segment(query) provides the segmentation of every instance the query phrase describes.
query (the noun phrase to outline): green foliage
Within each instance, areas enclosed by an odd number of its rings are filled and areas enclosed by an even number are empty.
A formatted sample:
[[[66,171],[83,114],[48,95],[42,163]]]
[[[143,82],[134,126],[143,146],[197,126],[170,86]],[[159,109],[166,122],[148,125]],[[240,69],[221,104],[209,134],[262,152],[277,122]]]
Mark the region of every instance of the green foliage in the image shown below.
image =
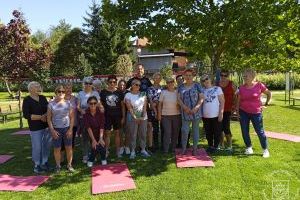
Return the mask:
[[[125,55],[120,55],[117,60],[115,67],[115,71],[117,75],[118,74],[123,75],[123,77],[129,77],[131,75],[132,71],[132,62],[130,56],[127,54],[123,54]]]
[[[71,31],[71,25],[69,24],[63,19],[64,20],[60,20],[58,25],[56,26],[51,26],[50,30],[50,34],[49,41],[52,51],[55,52],[57,50],[58,46],[61,41],[61,40],[65,35]]]
[[[87,66],[85,62],[84,57],[82,54],[84,53],[84,40],[85,36],[82,31],[78,28],[74,28],[63,37],[58,45],[57,49],[54,54],[54,62],[52,66],[51,67],[51,75],[54,76],[72,76],[77,75],[81,77],[85,76],[85,66]]]
[[[166,79],[168,77],[172,77],[173,74],[172,65],[165,65],[160,69],[160,73],[163,79]]]
[[[209,56],[211,66],[214,72],[219,67],[223,59],[230,60],[237,57],[241,60],[246,56],[256,55],[256,57],[265,56],[269,59],[275,58],[284,60],[288,57],[287,50],[292,51],[292,56],[299,48],[299,18],[300,8],[295,1],[284,0],[280,1],[276,0],[264,1],[258,0],[244,1],[240,0],[236,1],[207,0],[199,1],[166,0],[162,1],[142,1],[120,0],[112,6],[110,5],[105,11],[107,15],[111,15],[120,23],[126,25],[128,29],[132,31],[132,36],[147,37],[154,48],[183,48],[193,53],[195,59],[202,60]]]
[[[94,2],[90,8],[90,13],[87,13],[87,17],[84,17],[85,22],[86,23],[82,25],[85,27],[84,31],[86,34],[86,50],[85,55],[89,62],[92,68],[94,74],[110,74],[115,73],[114,66],[116,62],[119,55],[126,54],[130,52],[129,46],[130,46],[129,38],[126,34],[124,30],[115,21],[106,19],[102,16],[102,10],[100,6]]]

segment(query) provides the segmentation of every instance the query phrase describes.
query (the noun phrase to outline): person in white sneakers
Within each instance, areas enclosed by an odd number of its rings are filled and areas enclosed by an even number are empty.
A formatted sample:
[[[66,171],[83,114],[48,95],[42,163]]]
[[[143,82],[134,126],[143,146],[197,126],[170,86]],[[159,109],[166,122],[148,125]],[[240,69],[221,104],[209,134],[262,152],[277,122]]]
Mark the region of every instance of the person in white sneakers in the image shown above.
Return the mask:
[[[92,96],[88,98],[87,102],[89,107],[88,108],[85,113],[83,117],[84,121],[84,124],[89,136],[91,143],[91,148],[87,164],[88,167],[92,167],[95,160],[96,155],[99,153],[101,158],[101,162],[102,166],[107,164],[106,157],[106,149],[103,134],[104,136],[104,123],[105,121],[103,112],[101,112],[99,107],[97,107],[98,101],[96,97]]]
[[[246,148],[245,154],[248,155],[254,154],[253,153],[252,145],[249,132],[249,125],[251,121],[256,132],[259,138],[261,146],[263,149],[263,157],[266,158],[270,156],[268,149],[268,145],[267,140],[263,126],[262,106],[261,99],[261,94],[266,94],[267,98],[265,106],[267,106],[271,98],[271,93],[266,87],[263,83],[256,81],[255,76],[257,75],[253,69],[246,69],[243,74],[244,84],[239,87],[237,99],[237,108],[239,109],[240,123],[243,138]]]
[[[141,82],[140,80],[134,79],[131,83],[131,91],[125,95],[125,102],[128,110],[127,115],[127,120],[129,129],[131,136],[131,150],[130,159],[134,159],[136,156],[135,150],[136,146],[136,140],[138,135],[139,139],[139,143],[141,148],[141,152],[142,156],[146,157],[150,156],[146,150],[145,151],[146,145],[147,122],[147,110],[146,112],[147,104],[147,97],[145,92],[140,92],[140,88]]]

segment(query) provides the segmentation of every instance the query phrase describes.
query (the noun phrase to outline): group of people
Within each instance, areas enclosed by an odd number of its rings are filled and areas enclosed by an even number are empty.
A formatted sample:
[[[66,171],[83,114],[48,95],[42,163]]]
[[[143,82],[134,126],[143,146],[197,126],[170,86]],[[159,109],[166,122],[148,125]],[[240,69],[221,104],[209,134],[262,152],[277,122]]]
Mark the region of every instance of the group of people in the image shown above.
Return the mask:
[[[32,159],[34,163],[34,173],[41,173],[50,169],[48,160],[52,144],[54,146],[55,169],[58,173],[61,169],[62,156],[66,153],[67,169],[70,173],[75,171],[72,165],[75,136],[77,135],[81,137],[82,160],[88,167],[92,167],[95,162],[96,156],[100,155],[99,159],[102,165],[106,165],[111,151],[111,134],[114,138],[116,156],[120,158],[125,154],[134,160],[138,152],[142,157],[149,157],[159,149],[165,153],[174,152],[176,148],[181,148],[181,153],[186,154],[191,134],[193,139],[192,152],[196,156],[199,140],[199,124],[203,119],[204,132],[208,143],[207,152],[212,154],[222,148],[232,152],[232,134],[230,128],[231,113],[235,112],[239,115],[242,134],[246,147],[245,154],[254,154],[249,133],[249,125],[251,121],[258,136],[263,150],[263,157],[269,157],[267,139],[263,128],[261,94],[267,94],[266,106],[271,98],[271,94],[265,85],[255,79],[256,73],[251,69],[244,70],[244,84],[237,88],[229,78],[229,71],[221,70],[221,80],[214,85],[210,75],[204,74],[201,78],[201,84],[194,80],[195,75],[193,69],[186,69],[182,75],[165,78],[166,86],[161,86],[162,76],[158,73],[153,74],[153,84],[144,74],[144,68],[142,64],[137,64],[134,76],[127,81],[117,79],[116,75],[109,75],[107,79],[107,87],[101,90],[101,82],[90,77],[84,77],[83,82],[83,89],[74,97],[72,93],[72,84],[58,85],[55,89],[55,97],[49,102],[41,93],[41,85],[37,82],[30,82],[28,86],[29,95],[23,100],[23,113],[28,122],[31,135],[32,151]]]

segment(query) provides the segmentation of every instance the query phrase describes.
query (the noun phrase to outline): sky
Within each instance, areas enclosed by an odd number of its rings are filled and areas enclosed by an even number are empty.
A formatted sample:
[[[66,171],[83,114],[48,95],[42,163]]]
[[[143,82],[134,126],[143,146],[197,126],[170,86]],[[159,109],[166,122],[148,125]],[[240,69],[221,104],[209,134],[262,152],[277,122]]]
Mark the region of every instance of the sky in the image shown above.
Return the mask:
[[[21,10],[23,13],[27,23],[33,34],[38,30],[47,31],[51,25],[58,25],[59,20],[63,19],[67,20],[65,21],[73,26],[71,27],[81,27],[84,21],[82,16],[86,16],[86,11],[89,11],[89,7],[92,3],[92,0],[0,0],[0,20],[3,24],[7,24],[12,18],[12,11],[16,9]],[[95,2],[101,2],[99,0]]]

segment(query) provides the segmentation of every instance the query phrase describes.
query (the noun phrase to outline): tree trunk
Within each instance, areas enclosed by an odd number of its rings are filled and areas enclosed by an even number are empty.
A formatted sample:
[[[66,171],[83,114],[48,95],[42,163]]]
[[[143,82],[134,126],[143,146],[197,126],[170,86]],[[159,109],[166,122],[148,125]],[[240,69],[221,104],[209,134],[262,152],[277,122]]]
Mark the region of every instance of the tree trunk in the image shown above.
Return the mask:
[[[21,89],[19,87],[18,96],[18,105],[20,113],[19,114],[19,122],[20,128],[23,128],[23,123],[22,119],[23,115],[22,117],[22,111],[21,107],[22,107],[21,103],[22,95]]]
[[[10,96],[13,97],[13,94],[11,90],[10,89],[9,84],[7,80],[7,79],[4,78],[3,80],[4,80],[7,90]]]

